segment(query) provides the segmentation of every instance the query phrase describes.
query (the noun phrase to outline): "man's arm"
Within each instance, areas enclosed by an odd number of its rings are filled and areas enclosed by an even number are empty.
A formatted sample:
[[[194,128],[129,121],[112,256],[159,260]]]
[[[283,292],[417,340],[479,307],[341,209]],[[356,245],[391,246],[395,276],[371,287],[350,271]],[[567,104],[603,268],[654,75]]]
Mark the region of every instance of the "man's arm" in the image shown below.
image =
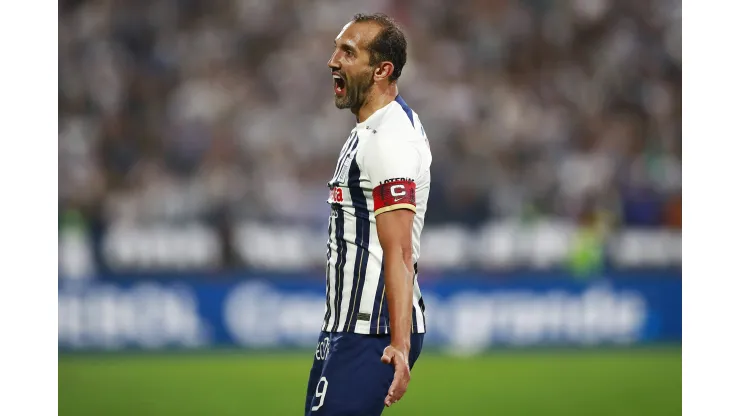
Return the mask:
[[[402,398],[411,379],[408,358],[411,347],[411,326],[413,309],[414,281],[413,252],[412,240],[414,220],[416,213],[416,178],[419,172],[421,160],[419,151],[403,137],[381,137],[369,143],[364,155],[364,165],[371,183],[375,184],[373,191],[373,198],[378,239],[383,250],[383,255],[385,282],[385,295],[387,299],[391,339],[391,343],[383,352],[381,359],[384,363],[393,365],[396,371],[385,399],[385,405],[389,406]]]
[[[390,321],[391,344],[385,349],[381,360],[387,364],[393,364],[395,368],[394,378],[385,400],[385,405],[389,406],[401,399],[407,389],[410,378],[408,359],[410,348],[410,336],[412,328],[412,314],[413,283],[414,275],[412,261],[412,229],[415,212],[408,209],[398,209],[380,214],[376,216],[377,231],[380,243],[383,249],[386,294]]]
[[[414,276],[412,260],[412,227],[415,213],[408,209],[399,209],[380,214],[376,217],[377,231],[380,244],[383,250],[386,294],[390,321],[391,345],[403,353],[407,358],[410,348],[410,339],[412,320],[412,314],[413,280]]]
[[[379,135],[368,142],[364,151],[361,164],[373,186],[374,209],[378,238],[383,251],[384,263],[385,289],[388,306],[391,343],[385,348],[381,361],[394,366],[395,375],[385,400],[386,407],[401,399],[407,388],[410,378],[410,372],[408,360],[412,327],[414,271],[412,262],[413,248],[412,244],[413,226],[416,209],[416,178],[420,170],[421,158],[420,152],[402,135]]]

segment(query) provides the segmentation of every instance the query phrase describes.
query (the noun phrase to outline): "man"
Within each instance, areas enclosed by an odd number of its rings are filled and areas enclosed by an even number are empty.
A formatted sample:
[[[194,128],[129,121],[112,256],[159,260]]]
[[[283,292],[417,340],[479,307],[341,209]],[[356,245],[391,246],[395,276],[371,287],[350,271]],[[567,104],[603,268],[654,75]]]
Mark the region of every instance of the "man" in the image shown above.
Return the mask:
[[[366,15],[358,14],[344,27],[335,40],[335,49],[328,63],[334,80],[334,97],[337,108],[352,110],[357,122],[342,150],[329,186],[331,210],[327,256],[326,312],[308,383],[305,414],[313,416],[338,415],[380,415],[384,408],[402,399],[410,379],[410,371],[420,354],[426,327],[423,302],[417,280],[417,262],[420,250],[420,239],[430,186],[431,151],[419,118],[398,94],[397,82],[406,60],[406,39],[394,21],[382,14]]]

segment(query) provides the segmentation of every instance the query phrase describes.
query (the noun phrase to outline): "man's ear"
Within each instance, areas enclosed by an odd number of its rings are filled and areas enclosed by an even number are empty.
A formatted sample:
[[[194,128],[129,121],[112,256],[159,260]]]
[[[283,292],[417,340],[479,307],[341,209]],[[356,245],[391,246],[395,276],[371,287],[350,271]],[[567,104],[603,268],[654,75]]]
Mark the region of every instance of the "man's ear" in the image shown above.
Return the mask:
[[[374,77],[376,81],[384,79],[388,79],[394,72],[394,68],[393,64],[389,61],[383,61],[375,68],[374,73]]]

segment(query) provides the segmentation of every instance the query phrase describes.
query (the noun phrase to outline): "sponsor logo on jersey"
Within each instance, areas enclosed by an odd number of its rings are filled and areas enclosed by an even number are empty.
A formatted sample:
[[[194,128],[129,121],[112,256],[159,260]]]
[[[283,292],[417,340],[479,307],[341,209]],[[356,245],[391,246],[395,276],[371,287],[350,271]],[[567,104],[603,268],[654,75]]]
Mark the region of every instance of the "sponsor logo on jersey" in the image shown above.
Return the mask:
[[[410,178],[391,178],[380,182],[380,185],[386,184],[394,182],[415,182],[414,179]]]
[[[328,201],[331,204],[339,204],[343,202],[344,200],[344,192],[342,188],[338,186],[335,186],[330,188],[329,196]]]

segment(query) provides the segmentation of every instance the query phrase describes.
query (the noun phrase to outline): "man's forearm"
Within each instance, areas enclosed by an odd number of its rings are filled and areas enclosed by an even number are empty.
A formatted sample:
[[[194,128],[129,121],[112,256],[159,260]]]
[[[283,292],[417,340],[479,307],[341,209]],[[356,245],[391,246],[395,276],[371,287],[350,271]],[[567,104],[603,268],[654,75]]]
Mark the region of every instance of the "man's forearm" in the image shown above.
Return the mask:
[[[402,348],[407,354],[410,348],[410,336],[412,328],[413,271],[410,256],[405,256],[399,249],[399,253],[388,253],[385,260],[385,282],[390,324],[391,340],[391,344],[398,348]]]

